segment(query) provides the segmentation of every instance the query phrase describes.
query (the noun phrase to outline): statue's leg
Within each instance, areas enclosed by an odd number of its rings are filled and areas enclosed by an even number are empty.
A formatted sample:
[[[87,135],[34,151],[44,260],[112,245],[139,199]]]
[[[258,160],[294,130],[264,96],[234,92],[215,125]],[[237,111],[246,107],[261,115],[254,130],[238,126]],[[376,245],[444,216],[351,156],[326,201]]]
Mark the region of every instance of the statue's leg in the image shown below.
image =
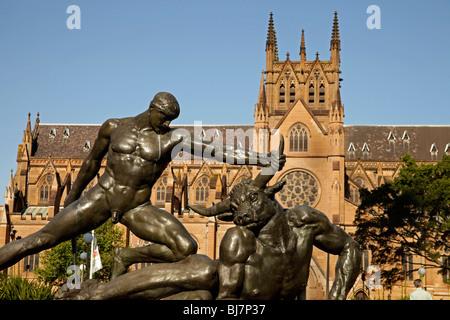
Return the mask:
[[[213,289],[217,282],[217,273],[216,264],[208,256],[194,254],[181,261],[172,263],[159,263],[123,275],[109,282],[99,284],[91,289],[88,296],[84,293],[85,298],[96,300],[117,299],[159,299],[168,298],[177,299],[198,297],[203,299],[212,297],[208,292]]]
[[[193,291],[184,291],[167,297],[160,299],[163,300],[211,300],[214,298],[209,290],[195,290]]]
[[[122,216],[120,222],[127,226],[137,237],[152,242],[152,244],[146,246],[134,248],[116,248],[115,253],[113,270],[111,279],[123,274],[131,264],[141,262],[176,262],[196,253],[198,247],[195,241],[180,221],[171,214],[148,203],[129,211]]]
[[[26,256],[53,247],[62,242],[70,239],[82,233],[87,232],[97,227],[105,222],[110,216],[109,210],[105,206],[106,202],[104,198],[103,190],[98,187],[94,187],[87,193],[85,197],[81,198],[62,210],[50,220],[48,224],[38,231],[24,238],[10,242],[0,249],[0,270],[4,269],[16,263]]]

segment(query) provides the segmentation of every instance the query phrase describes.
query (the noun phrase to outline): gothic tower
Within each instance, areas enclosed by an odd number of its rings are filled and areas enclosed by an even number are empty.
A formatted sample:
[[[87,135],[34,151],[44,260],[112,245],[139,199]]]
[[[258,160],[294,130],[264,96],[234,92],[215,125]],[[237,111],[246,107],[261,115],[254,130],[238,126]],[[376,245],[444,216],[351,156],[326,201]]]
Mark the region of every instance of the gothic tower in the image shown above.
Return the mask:
[[[284,61],[280,61],[273,13],[270,14],[266,44],[266,67],[261,78],[258,98],[255,108],[255,132],[254,139],[255,151],[268,152],[274,147],[270,139],[272,130],[276,129],[285,136],[287,161],[285,168],[273,180],[283,178],[289,174],[311,181],[311,193],[288,194],[279,196],[282,204],[286,206],[305,203],[311,205],[324,212],[335,222],[344,221],[344,192],[345,188],[344,167],[344,130],[343,123],[344,111],[340,93],[340,51],[341,47],[337,12],[335,12],[332,27],[329,60],[321,60],[318,51],[311,60],[307,61],[305,31],[301,31],[298,60],[288,52]]]
[[[301,31],[298,59],[288,52],[284,61],[279,60],[276,34],[273,13],[270,14],[266,45],[266,68],[261,79],[258,99],[255,108],[255,139],[260,147],[264,137],[260,132],[268,132],[267,150],[256,149],[260,152],[273,150],[276,146],[275,138],[270,133],[277,131],[285,137],[285,152],[287,159],[285,167],[272,178],[272,183],[286,179],[286,186],[275,196],[283,207],[292,208],[298,205],[305,204],[324,212],[333,223],[345,227],[346,220],[345,185],[344,128],[343,124],[344,112],[340,91],[340,51],[341,47],[337,12],[335,12],[332,27],[329,60],[321,59],[317,51],[312,60],[307,60],[305,30]],[[315,252],[311,268],[325,271],[329,265],[334,265],[335,261],[328,262],[326,254],[322,252]],[[327,280],[320,276],[320,272],[313,272],[318,276],[317,280],[325,289]],[[334,277],[333,270],[330,270],[330,278]]]
[[[276,34],[273,15],[271,12],[270,16],[266,44],[266,68],[264,72],[266,76],[265,83],[267,109],[269,113],[269,127],[274,128],[292,104],[299,99],[303,101],[326,130],[329,122],[329,108],[335,98],[336,89],[340,86],[340,43],[339,28],[337,12],[335,12],[332,30],[332,35],[330,45],[330,60],[320,60],[319,53],[316,53],[314,60],[306,61],[305,31],[302,29],[299,57],[299,61],[292,59],[290,53],[286,53],[286,58],[283,62],[279,60]]]

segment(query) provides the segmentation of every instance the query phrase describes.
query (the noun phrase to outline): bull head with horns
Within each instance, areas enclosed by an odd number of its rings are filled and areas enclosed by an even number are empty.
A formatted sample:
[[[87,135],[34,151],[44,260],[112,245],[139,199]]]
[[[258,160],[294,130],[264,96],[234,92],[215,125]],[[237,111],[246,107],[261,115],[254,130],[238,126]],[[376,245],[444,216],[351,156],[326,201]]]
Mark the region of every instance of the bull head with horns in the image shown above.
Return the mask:
[[[242,181],[235,186],[230,193],[230,197],[216,204],[209,208],[204,208],[192,206],[187,207],[204,216],[217,216],[218,219],[224,221],[232,221],[237,225],[244,226],[250,229],[259,229],[267,223],[280,207],[278,203],[274,204],[274,197],[276,193],[282,189],[286,181],[281,181],[272,186],[267,187],[267,184],[279,169],[280,171],[285,164],[284,145],[284,139],[281,134],[279,147],[278,151],[270,152],[271,160],[271,166],[263,168],[254,180],[248,179]]]

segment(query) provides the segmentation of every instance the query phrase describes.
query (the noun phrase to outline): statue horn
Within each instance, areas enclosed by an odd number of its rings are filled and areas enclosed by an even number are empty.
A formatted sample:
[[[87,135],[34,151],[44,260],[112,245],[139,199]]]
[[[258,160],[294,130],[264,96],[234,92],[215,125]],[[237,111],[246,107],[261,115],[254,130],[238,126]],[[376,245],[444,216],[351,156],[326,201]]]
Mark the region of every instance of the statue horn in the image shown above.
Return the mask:
[[[279,164],[277,163],[271,163],[269,167],[264,167],[254,180],[253,183],[256,187],[262,188],[266,186],[267,184],[279,169]],[[280,138],[280,140],[278,152],[278,156],[282,155],[284,151],[284,137],[281,133]]]

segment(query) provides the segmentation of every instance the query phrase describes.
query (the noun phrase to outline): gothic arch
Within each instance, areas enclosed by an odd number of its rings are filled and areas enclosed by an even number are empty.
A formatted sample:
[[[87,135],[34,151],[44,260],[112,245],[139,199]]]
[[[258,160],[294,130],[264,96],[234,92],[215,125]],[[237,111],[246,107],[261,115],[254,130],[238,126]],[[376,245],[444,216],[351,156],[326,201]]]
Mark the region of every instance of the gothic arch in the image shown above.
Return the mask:
[[[51,196],[52,186],[54,182],[54,176],[52,173],[48,173],[42,177],[38,183],[39,197],[39,203],[45,203],[49,201]]]
[[[308,148],[309,140],[311,136],[310,132],[307,126],[300,122],[297,122],[289,128],[288,133],[289,148],[289,152],[307,152]]]
[[[168,174],[163,174],[165,175],[161,176],[155,184],[153,188],[154,197],[155,203],[164,203],[167,191]]]
[[[210,185],[210,180],[209,176],[205,175],[201,175],[196,181],[194,185],[194,200],[195,204],[206,204],[207,201],[210,193],[210,188],[209,183]]]
[[[286,88],[286,82],[284,79],[279,83],[278,87],[279,91],[278,96],[279,97],[278,101],[279,105],[285,105],[286,101],[286,91],[290,88]]]

